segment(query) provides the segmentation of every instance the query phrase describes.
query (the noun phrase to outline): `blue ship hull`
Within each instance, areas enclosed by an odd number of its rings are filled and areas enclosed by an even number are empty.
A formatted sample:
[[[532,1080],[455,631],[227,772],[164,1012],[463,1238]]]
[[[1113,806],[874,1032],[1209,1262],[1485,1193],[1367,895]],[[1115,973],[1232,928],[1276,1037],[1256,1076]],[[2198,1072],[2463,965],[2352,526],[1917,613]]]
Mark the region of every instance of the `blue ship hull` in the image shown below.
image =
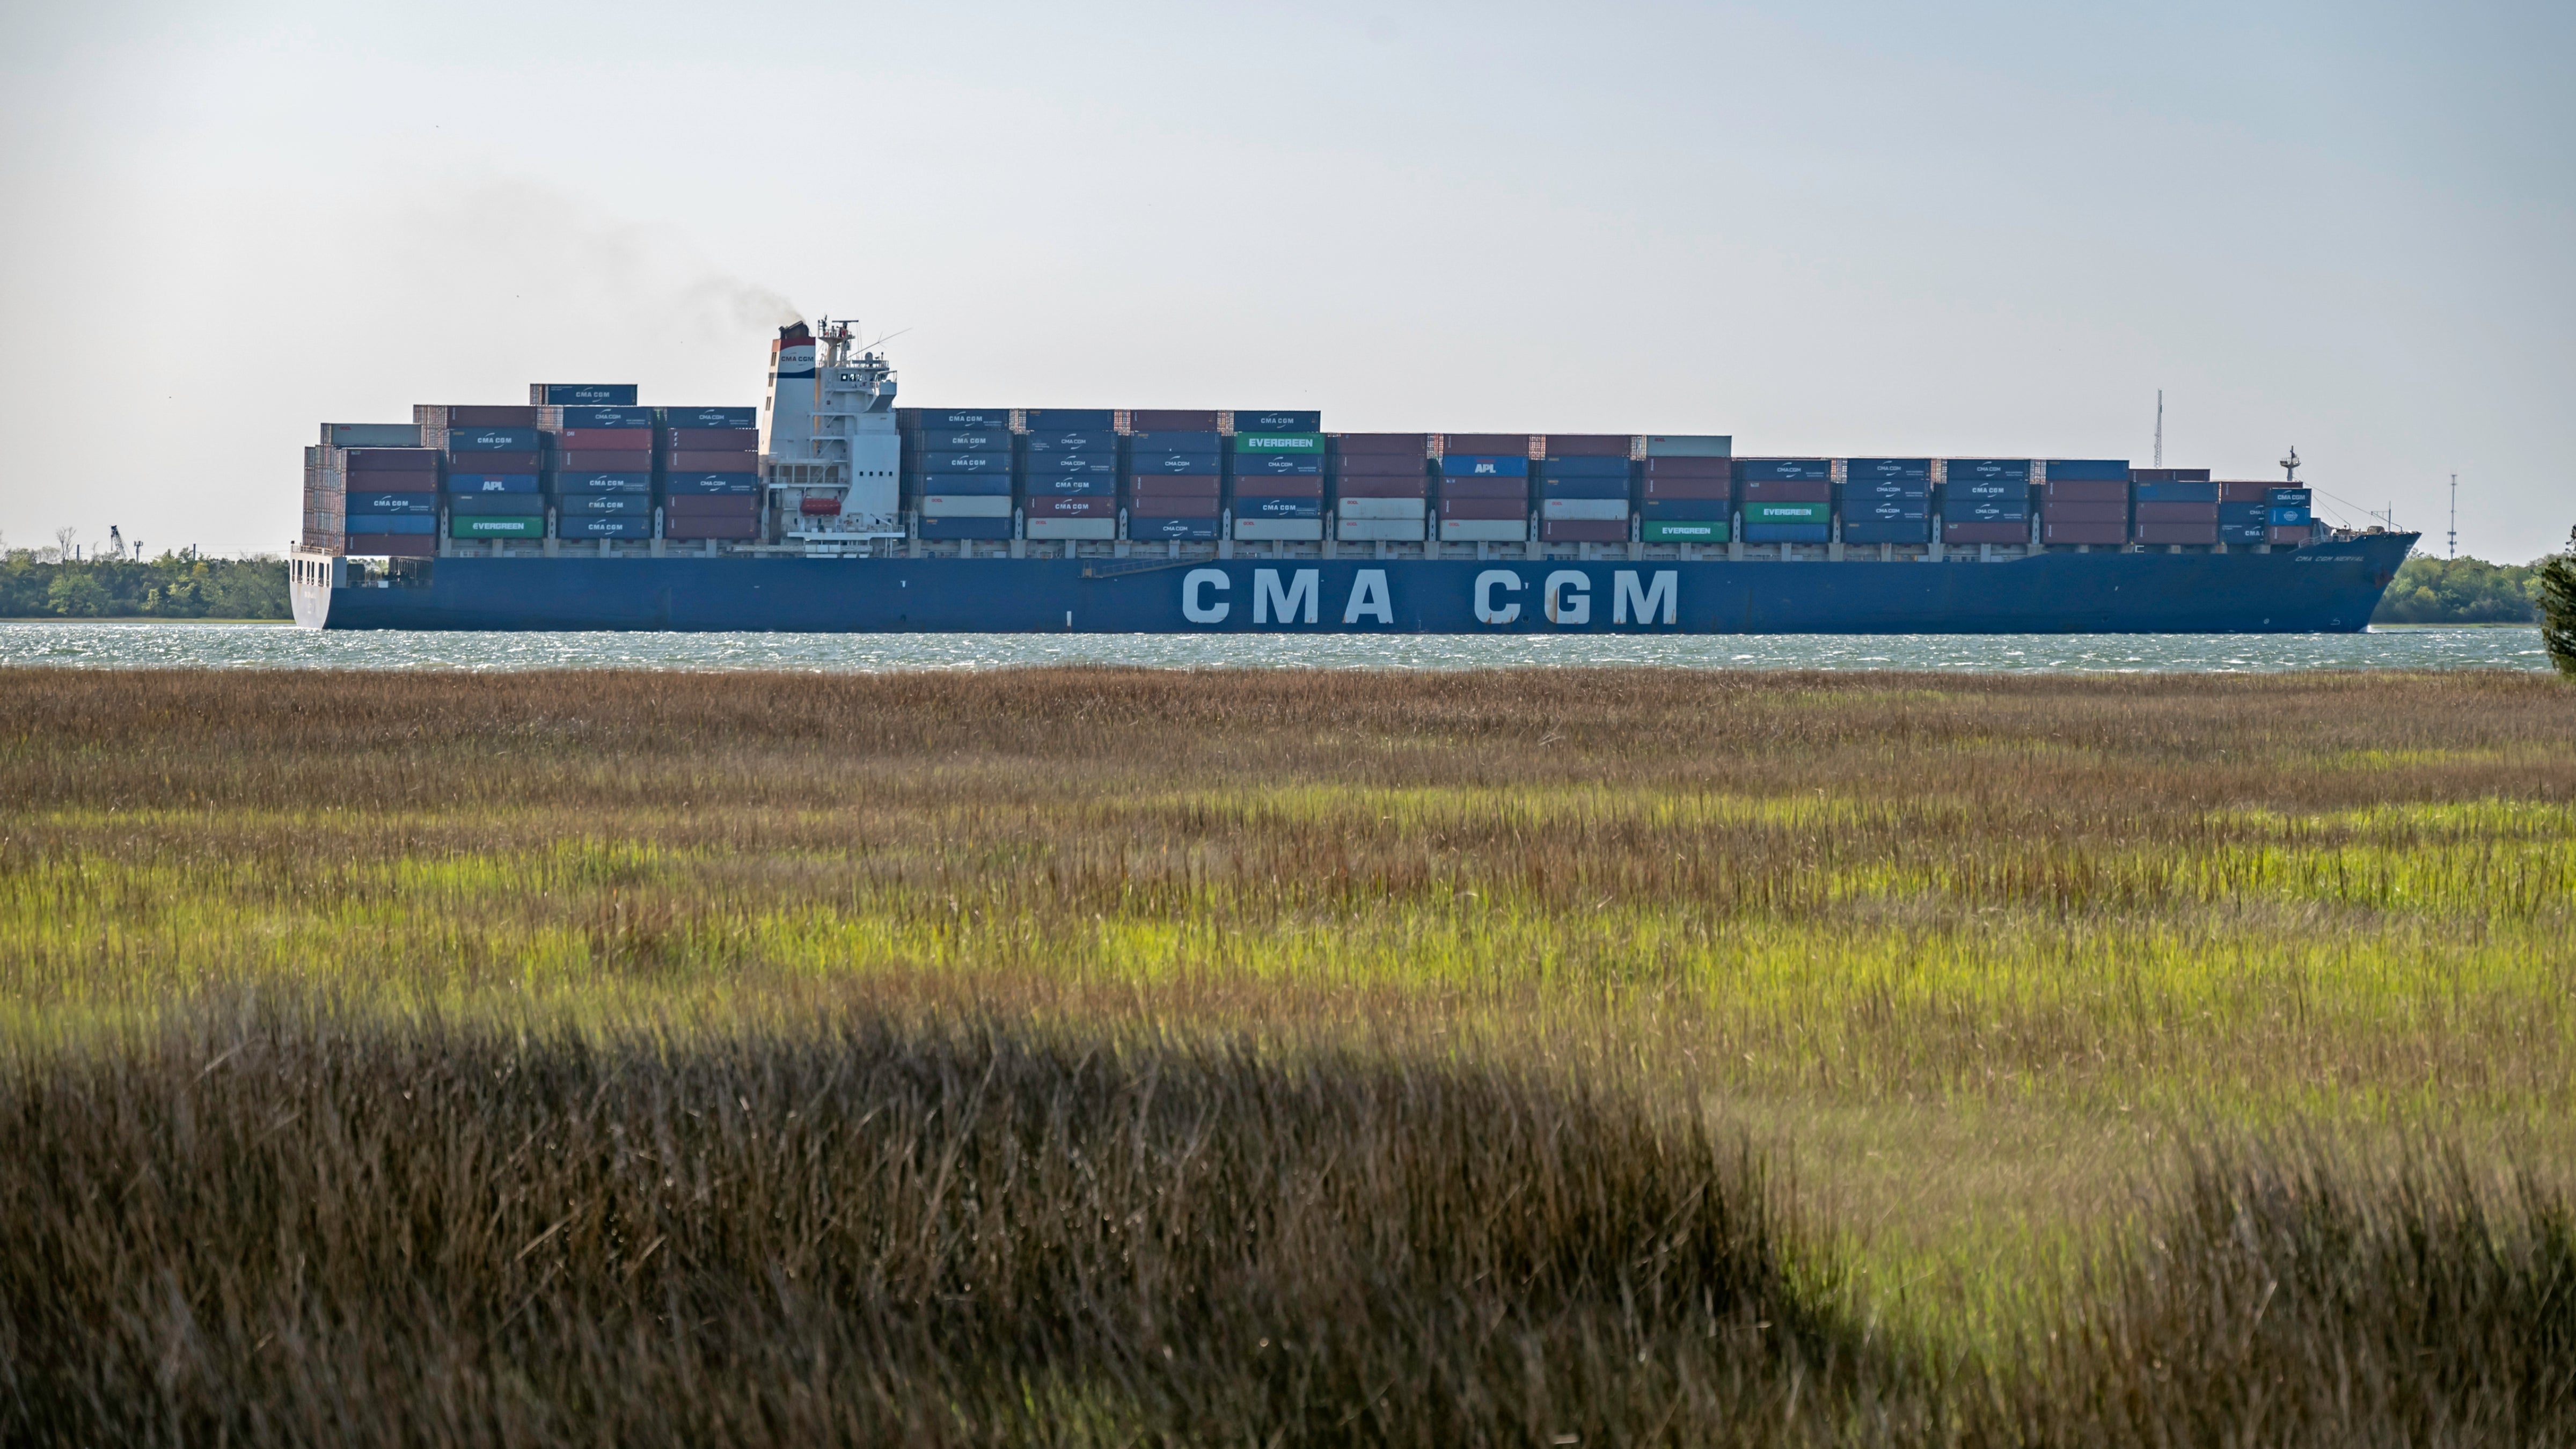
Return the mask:
[[[2356,632],[2363,628],[2416,535],[2370,535],[2267,553],[2048,553],[1994,562],[1624,561],[1597,562],[1235,558],[1221,561],[836,558],[437,558],[425,583],[391,587],[295,586],[297,620],[308,627],[343,629],[1203,633],[1250,632],[1668,632],[1701,634],[2156,633]]]

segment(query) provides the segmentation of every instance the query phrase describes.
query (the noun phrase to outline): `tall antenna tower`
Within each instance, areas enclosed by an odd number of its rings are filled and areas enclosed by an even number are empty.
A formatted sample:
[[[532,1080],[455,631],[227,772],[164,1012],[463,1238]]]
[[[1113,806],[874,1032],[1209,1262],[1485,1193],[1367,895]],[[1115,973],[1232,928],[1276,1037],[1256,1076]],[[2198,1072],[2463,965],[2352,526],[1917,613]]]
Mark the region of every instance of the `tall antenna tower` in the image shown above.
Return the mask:
[[[2449,496],[2450,515],[2448,535],[2448,557],[2456,561],[2457,474],[2450,475]]]
[[[2162,390],[2158,388],[2157,393],[2154,441],[2154,467],[2161,469],[2163,465],[2164,406]]]

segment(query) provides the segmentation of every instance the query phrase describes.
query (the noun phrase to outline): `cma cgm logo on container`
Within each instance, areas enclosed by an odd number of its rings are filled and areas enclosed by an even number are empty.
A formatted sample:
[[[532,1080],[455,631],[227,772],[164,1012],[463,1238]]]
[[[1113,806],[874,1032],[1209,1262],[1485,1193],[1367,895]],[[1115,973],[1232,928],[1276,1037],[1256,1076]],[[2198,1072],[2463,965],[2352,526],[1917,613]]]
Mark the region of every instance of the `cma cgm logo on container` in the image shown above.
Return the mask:
[[[1473,618],[1482,625],[1509,626],[1523,619],[1523,596],[1533,592],[1534,615],[1558,627],[1585,627],[1593,623],[1593,576],[1578,570],[1553,570],[1532,590],[1530,581],[1514,569],[1489,569],[1476,574],[1470,589]],[[1255,625],[1314,625],[1322,621],[1321,569],[1279,570],[1266,568],[1253,570],[1251,622]],[[1611,624],[1674,625],[1678,610],[1678,571],[1615,570],[1612,577]],[[1233,617],[1232,578],[1224,569],[1202,568],[1189,571],[1181,582],[1183,617],[1192,624],[1218,625]],[[1344,626],[1395,623],[1388,570],[1356,569],[1340,620]]]

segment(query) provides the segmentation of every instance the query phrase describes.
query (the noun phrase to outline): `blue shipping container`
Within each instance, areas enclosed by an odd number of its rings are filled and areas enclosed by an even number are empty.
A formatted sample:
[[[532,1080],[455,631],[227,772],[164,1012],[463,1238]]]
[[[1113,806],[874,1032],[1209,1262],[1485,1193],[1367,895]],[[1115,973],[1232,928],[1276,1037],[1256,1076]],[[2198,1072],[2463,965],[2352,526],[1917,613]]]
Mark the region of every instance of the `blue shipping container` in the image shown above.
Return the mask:
[[[1757,481],[1812,481],[1829,479],[1831,475],[1831,461],[1827,459],[1763,459],[1735,459],[1732,468],[1732,477],[1736,482]],[[1771,525],[1782,527],[1805,527],[1810,525]]]
[[[1875,485],[1909,485],[1919,488],[1928,486],[1930,475],[1930,460],[1926,458],[1870,458],[1846,460],[1846,478],[1848,486]]]
[[[560,493],[649,494],[652,490],[652,475],[648,473],[620,472],[559,472],[553,476],[553,491]]]
[[[540,491],[540,477],[536,474],[484,474],[450,473],[444,481],[445,491],[452,494],[519,493],[534,494]]]
[[[665,479],[665,490],[667,494],[697,496],[749,495],[761,492],[759,474],[750,472],[718,472],[708,473],[672,474]]]
[[[1031,433],[1070,431],[1091,431],[1108,432],[1114,429],[1113,409],[1028,409],[1024,416],[1024,430]]]
[[[350,534],[405,535],[435,534],[438,528],[435,515],[399,514],[353,514],[345,518],[345,531]]]
[[[1941,515],[1946,521],[1959,522],[2020,521],[2029,518],[2029,506],[2026,498],[2004,500],[1963,498],[1954,495],[1944,499]]]
[[[2045,463],[2046,476],[2049,481],[2128,481],[2130,474],[2129,460],[2051,459]]]
[[[1131,515],[1128,532],[1131,539],[1146,540],[1212,541],[1218,537],[1218,520],[1213,518],[1163,518]]]
[[[1033,479],[1042,476],[1077,476],[1095,474],[1114,477],[1118,470],[1114,453],[1095,454],[1055,454],[1033,455],[1025,460],[1025,474]]]
[[[2273,506],[2312,507],[2312,490],[2306,488],[2290,487],[2279,487],[2266,490],[2266,502]]]
[[[1007,431],[982,431],[946,429],[932,432],[909,433],[904,435],[903,444],[907,451],[923,453],[936,452],[950,453],[967,452],[1008,452],[1012,450],[1015,436]]]
[[[2220,496],[2217,482],[2155,482],[2134,484],[2133,492],[2137,502],[2177,502],[2216,503]]]
[[[2030,459],[1952,459],[1945,464],[1945,475],[1948,482],[1954,485],[1966,480],[2015,480],[2027,483],[2031,469]],[[2120,477],[2125,480],[2125,470]]]
[[[537,384],[537,400],[544,405],[573,405],[631,407],[637,403],[637,384]]]
[[[966,453],[931,452],[924,455],[919,462],[920,471],[935,474],[1009,474],[1012,460],[1011,454],[990,452]]]
[[[2264,503],[2246,503],[2222,502],[2219,506],[2219,521],[2222,526],[2237,525],[2262,526],[2266,521],[2269,509]]]
[[[344,507],[347,515],[434,515],[436,511],[436,495],[417,493],[350,493],[345,496]]]
[[[1321,454],[1297,455],[1238,454],[1234,455],[1234,471],[1239,476],[1319,476],[1323,471],[1323,458]]]
[[[646,539],[653,536],[653,519],[647,515],[606,517],[588,516],[566,516],[558,519],[557,537],[565,539],[606,538]]]
[[[1567,477],[1542,479],[1541,496],[1548,498],[1577,499],[1626,499],[1629,495],[1630,481],[1623,475],[1600,477]]]
[[[918,492],[951,496],[1010,496],[1013,491],[1012,480],[1005,474],[925,475],[920,481]]]
[[[1232,416],[1236,433],[1313,433],[1321,431],[1320,412],[1285,410],[1236,410]]]
[[[1083,473],[1079,474],[1063,474],[1033,475],[1027,480],[1026,491],[1031,496],[1116,496],[1118,477],[1113,473],[1103,474]]]
[[[1918,479],[1910,481],[1880,482],[1846,485],[1845,498],[1852,502],[1907,502],[1923,505],[1928,503],[1930,488],[1927,481]]]
[[[918,536],[927,540],[1003,540],[1012,537],[1013,520],[1009,518],[973,518],[945,519],[925,517],[919,521]]]
[[[1823,543],[1829,541],[1829,524],[1746,524],[1744,531],[1745,542],[1753,543]]]
[[[1929,510],[1927,500],[1894,499],[1890,500],[1873,500],[1862,503],[1846,503],[1845,518],[1865,518],[1883,521],[1916,520],[1928,522]]]
[[[566,516],[649,516],[654,504],[648,495],[625,493],[575,493],[562,495],[558,501],[559,511]]]
[[[1214,475],[1221,472],[1221,454],[1215,452],[1195,453],[1169,452],[1140,452],[1131,456],[1130,472],[1144,474],[1189,475]]]
[[[743,430],[758,428],[758,407],[671,407],[658,410],[662,425],[671,428]]]
[[[1528,475],[1529,460],[1524,456],[1450,455],[1440,459],[1442,476],[1460,477],[1475,476],[1524,477]]]
[[[1131,434],[1131,447],[1136,453],[1155,452],[1178,453],[1218,453],[1224,451],[1223,434],[1211,431],[1150,431]]]
[[[1238,518],[1295,519],[1319,518],[1323,516],[1323,504],[1320,498],[1237,497],[1233,508]]]
[[[457,515],[474,516],[522,516],[541,515],[545,510],[545,500],[539,495],[531,493],[464,495],[453,497],[449,500],[450,512]]]
[[[1992,480],[1980,478],[1961,480],[1954,477],[1946,487],[1947,496],[1953,499],[2027,499],[2029,488],[2025,481],[2017,479]]]
[[[2262,523],[2246,524],[2222,522],[2219,527],[2219,541],[2230,543],[2262,543],[2268,541],[2268,528]]]
[[[1026,435],[1026,448],[1033,453],[1092,452],[1114,452],[1121,436],[1109,429],[1085,430],[1052,430],[1041,432],[1033,428]]]
[[[2268,524],[2278,527],[2296,527],[2307,526],[2313,521],[2309,508],[2284,506],[2268,508]]]
[[[1647,521],[1727,521],[1731,513],[1731,502],[1726,499],[1647,499],[1637,504],[1638,516]]]
[[[452,455],[480,452],[537,452],[542,446],[539,430],[532,428],[482,428],[453,431],[447,435],[446,451]]]
[[[1928,542],[1930,535],[1929,518],[1908,516],[1894,519],[1846,519],[1843,528],[1843,541],[1849,545],[1876,544],[1919,544]]]
[[[633,407],[595,406],[564,407],[561,427],[568,429],[651,429],[657,424],[652,410]]]
[[[1543,476],[1554,478],[1628,478],[1630,469],[1629,459],[1609,457],[1548,458],[1540,465]]]

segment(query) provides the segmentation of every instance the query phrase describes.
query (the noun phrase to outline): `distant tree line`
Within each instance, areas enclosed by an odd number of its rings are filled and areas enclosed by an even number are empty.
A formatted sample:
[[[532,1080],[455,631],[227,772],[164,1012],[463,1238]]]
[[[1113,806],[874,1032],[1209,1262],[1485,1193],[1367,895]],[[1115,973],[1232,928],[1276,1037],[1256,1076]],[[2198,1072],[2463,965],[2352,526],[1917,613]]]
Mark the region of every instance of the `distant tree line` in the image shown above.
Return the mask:
[[[201,557],[192,552],[166,553],[155,559],[65,559],[60,549],[19,549],[0,554],[0,618],[95,618],[120,617],[283,619],[292,617],[286,566],[278,556],[225,559]]]
[[[2538,617],[2539,565],[2497,565],[2474,559],[2445,560],[2418,556],[2404,562],[2373,616],[2373,623],[2439,624],[2444,623],[2530,623]]]

